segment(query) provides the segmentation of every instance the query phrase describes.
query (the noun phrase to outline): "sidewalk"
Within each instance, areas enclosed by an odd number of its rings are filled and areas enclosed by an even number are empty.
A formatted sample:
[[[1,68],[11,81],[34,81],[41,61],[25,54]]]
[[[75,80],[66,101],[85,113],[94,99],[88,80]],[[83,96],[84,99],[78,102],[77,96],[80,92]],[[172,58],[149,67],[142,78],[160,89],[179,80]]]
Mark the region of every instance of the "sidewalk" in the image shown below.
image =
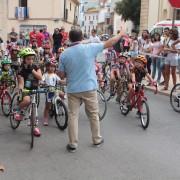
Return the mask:
[[[165,96],[169,96],[173,87],[173,84],[172,77],[170,77],[169,85],[169,89],[167,90],[163,90],[164,86],[163,85],[159,85],[158,88],[158,94],[165,95]],[[149,90],[154,92],[155,91],[155,87],[151,86],[145,86],[145,89]],[[180,78],[178,73],[177,76],[177,83],[180,83]],[[144,83],[145,85],[149,83],[148,82],[147,80],[144,80]]]

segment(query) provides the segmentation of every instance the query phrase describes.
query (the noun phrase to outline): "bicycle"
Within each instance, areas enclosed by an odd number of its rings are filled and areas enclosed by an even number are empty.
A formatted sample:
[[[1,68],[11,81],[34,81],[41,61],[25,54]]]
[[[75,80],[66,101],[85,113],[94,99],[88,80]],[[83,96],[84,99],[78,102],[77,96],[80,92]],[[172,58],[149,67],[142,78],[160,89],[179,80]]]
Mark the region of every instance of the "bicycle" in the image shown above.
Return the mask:
[[[5,116],[9,116],[10,112],[11,97],[8,91],[9,83],[11,83],[11,81],[3,82],[2,80],[0,87],[0,93],[1,105],[2,111]]]
[[[97,96],[99,107],[99,119],[101,122],[104,118],[107,112],[107,102],[105,97],[103,93],[99,90],[97,90]],[[84,104],[83,103],[83,102],[82,100],[80,105]]]
[[[176,84],[172,89],[170,95],[170,103],[172,107],[175,112],[179,112],[180,114],[180,83],[178,84]]]
[[[63,100],[60,96],[59,94],[62,88],[60,85],[60,87],[56,86],[55,87],[51,86],[48,86],[44,88],[48,88],[47,89],[46,95],[48,93],[53,93],[54,96],[51,101],[51,107],[49,112],[51,119],[54,115],[55,119],[55,121],[57,125],[57,127],[61,130],[65,130],[67,128],[68,124],[68,110],[66,105]]]
[[[106,115],[107,111],[107,103],[106,99],[104,95],[101,91],[97,90],[97,94],[99,107],[99,117],[100,121],[102,121]]]
[[[120,110],[122,114],[126,116],[130,111],[134,108],[138,109],[138,113],[141,123],[141,125],[143,129],[147,129],[149,125],[150,119],[150,111],[149,106],[147,101],[147,97],[145,95],[144,89],[144,85],[140,83],[134,85],[133,91],[130,102],[128,100],[128,92],[126,91],[123,92],[120,98]],[[156,87],[155,94],[157,94],[157,85],[153,85]]]
[[[16,92],[13,97],[11,103],[10,118],[10,122],[11,128],[15,130],[16,129],[18,128],[21,122],[21,121],[16,121],[14,116],[17,108],[18,103],[22,97],[23,94],[31,96],[31,102],[29,106],[24,110],[23,115],[24,115],[23,120],[30,120],[31,136],[31,140],[30,145],[31,149],[33,148],[34,144],[34,129],[37,124],[38,112],[36,101],[36,94],[45,93],[47,92],[43,89],[31,90],[25,90],[25,89],[21,91],[23,92],[18,93]]]

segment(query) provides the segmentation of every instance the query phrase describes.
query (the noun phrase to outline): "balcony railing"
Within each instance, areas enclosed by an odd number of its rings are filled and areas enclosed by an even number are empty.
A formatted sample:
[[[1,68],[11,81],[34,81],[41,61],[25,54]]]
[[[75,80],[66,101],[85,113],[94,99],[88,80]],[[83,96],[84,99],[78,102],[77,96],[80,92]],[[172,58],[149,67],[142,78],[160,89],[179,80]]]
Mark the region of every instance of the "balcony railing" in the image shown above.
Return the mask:
[[[29,8],[27,7],[15,7],[15,18],[19,20],[24,20],[29,18]]]

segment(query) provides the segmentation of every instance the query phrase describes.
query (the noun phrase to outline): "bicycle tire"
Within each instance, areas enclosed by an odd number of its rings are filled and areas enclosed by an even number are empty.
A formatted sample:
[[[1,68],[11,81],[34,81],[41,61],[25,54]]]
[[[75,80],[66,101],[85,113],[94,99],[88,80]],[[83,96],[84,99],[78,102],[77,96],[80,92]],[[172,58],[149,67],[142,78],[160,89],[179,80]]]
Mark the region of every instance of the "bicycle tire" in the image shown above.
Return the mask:
[[[1,104],[2,111],[4,115],[8,117],[10,113],[11,107],[11,98],[10,94],[6,91],[3,95],[2,97]],[[9,107],[8,106],[7,112],[5,107],[6,105],[6,103],[7,103]],[[7,97],[8,102],[5,102],[5,100]]]
[[[68,111],[66,106],[64,102],[59,99],[57,99],[55,103],[55,121],[57,125],[60,130],[65,130],[67,128],[68,124]],[[65,117],[63,124],[61,124],[61,118],[60,118],[60,122],[58,118],[61,117],[61,116],[65,116],[64,119]],[[63,112],[59,113],[59,107],[63,108],[62,109],[62,111]],[[57,111],[58,109],[58,113]]]
[[[172,89],[170,95],[170,103],[174,111],[180,113],[180,102],[179,97],[180,99],[180,95],[179,93],[178,97],[174,97],[173,94],[178,86],[180,91],[180,84],[176,84]],[[176,106],[175,108],[174,101],[176,101],[176,102],[179,107],[179,108],[178,110]]]
[[[143,118],[144,112],[143,115],[141,111],[140,113],[140,116],[141,124],[143,128],[143,129],[147,129],[149,125],[150,119],[150,113],[149,106],[147,102],[148,101],[142,100],[141,104],[142,102],[141,106],[143,106],[144,103],[145,106],[147,116],[147,119],[145,123]],[[141,108],[142,110],[142,107]]]
[[[36,111],[35,104],[32,104],[31,114],[30,121],[31,135],[31,139],[30,148],[32,149],[34,146],[34,130],[35,126],[36,114],[35,115]]]
[[[103,105],[103,109],[102,114],[100,111],[99,114],[99,119],[101,122],[104,118],[107,112],[107,103],[106,99],[104,95],[101,91],[97,90],[97,96],[99,96],[102,101]],[[100,102],[98,98],[99,110],[100,108]]]
[[[12,101],[11,99],[11,103],[10,118],[10,122],[11,128],[15,130],[16,129],[19,127],[20,123],[20,121],[16,121],[14,117],[14,111],[15,107],[14,107],[18,100],[18,93],[15,93],[13,96]]]
[[[120,107],[121,115],[122,113],[125,117],[129,112],[130,111],[129,108],[127,106],[127,99],[128,95],[127,91],[123,91],[121,94],[119,103]]]

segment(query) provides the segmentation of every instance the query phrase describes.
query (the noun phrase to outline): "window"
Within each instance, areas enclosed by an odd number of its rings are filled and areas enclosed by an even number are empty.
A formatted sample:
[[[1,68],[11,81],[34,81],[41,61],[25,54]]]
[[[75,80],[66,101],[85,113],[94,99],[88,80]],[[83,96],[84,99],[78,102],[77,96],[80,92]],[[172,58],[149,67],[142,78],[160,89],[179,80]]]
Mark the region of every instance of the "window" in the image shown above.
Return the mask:
[[[89,28],[88,32],[90,32],[90,25]]]
[[[96,17],[96,20],[98,20],[98,14]]]
[[[70,4],[70,12],[71,10],[71,2]]]
[[[94,17],[93,15],[93,19],[94,21]]]
[[[65,20],[68,20],[68,9],[66,9],[66,12],[65,15],[66,13]]]
[[[180,20],[180,9],[175,10],[177,11],[176,14],[176,19],[179,20]]]
[[[19,0],[19,7],[27,7],[27,0]]]

